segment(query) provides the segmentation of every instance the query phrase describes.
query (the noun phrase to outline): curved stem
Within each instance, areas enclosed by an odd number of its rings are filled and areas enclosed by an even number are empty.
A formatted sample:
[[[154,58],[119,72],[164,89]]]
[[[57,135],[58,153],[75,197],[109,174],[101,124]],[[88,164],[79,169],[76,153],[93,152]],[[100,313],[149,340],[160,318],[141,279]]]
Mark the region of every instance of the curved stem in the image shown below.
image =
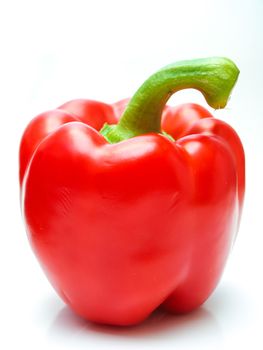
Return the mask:
[[[117,125],[105,125],[101,131],[104,136],[111,144],[129,138],[151,132],[155,132],[160,133],[161,118],[163,110],[167,102],[171,95],[180,90],[190,88],[199,90],[204,96],[208,104],[215,109],[220,108],[224,108],[227,103],[230,94],[238,77],[239,71],[235,64],[230,59],[219,57],[209,58],[186,61],[181,61],[167,66],[158,71],[147,79],[141,87],[137,91],[130,101]]]

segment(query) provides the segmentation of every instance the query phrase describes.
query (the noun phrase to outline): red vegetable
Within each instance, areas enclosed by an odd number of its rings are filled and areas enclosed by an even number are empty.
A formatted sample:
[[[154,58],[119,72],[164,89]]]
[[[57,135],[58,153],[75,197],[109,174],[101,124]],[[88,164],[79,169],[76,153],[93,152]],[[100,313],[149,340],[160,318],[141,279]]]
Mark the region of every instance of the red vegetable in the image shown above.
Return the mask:
[[[233,62],[224,58],[212,58],[177,63],[161,69],[145,82],[130,101],[126,100],[110,106],[106,104],[88,100],[73,100],[55,110],[43,113],[31,121],[22,138],[20,150],[20,175],[22,208],[29,240],[48,278],[62,299],[81,316],[96,322],[119,325],[133,325],[143,320],[160,305],[172,312],[187,312],[196,308],[205,301],[217,285],[237,232],[242,208],[244,192],[244,153],[239,137],[229,125],[215,118],[201,106],[190,104],[174,108],[165,106],[172,93],[185,88],[195,88],[202,92],[211,107],[223,108],[236,81],[239,71]]]

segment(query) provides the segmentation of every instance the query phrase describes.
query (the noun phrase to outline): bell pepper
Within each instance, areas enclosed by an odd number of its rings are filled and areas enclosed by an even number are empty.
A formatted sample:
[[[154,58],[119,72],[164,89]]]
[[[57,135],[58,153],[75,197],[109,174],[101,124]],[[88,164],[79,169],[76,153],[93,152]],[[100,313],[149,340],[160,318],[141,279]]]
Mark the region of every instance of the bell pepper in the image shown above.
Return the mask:
[[[59,295],[76,313],[89,320],[100,323],[116,325],[133,325],[145,320],[158,306],[176,314],[188,312],[202,305],[217,286],[238,230],[243,203],[245,183],[243,147],[237,133],[226,123],[213,117],[204,107],[192,103],[170,108],[166,104],[170,96],[178,90],[193,88],[201,92],[210,106],[214,108],[224,108],[240,71],[230,59],[216,57],[212,58],[177,62],[163,68],[146,80],[130,100],[124,100],[111,105],[90,100],[72,100],[56,109],[40,114],[29,123],[22,137],[20,148],[20,178],[22,211],[30,243],[47,277]]]

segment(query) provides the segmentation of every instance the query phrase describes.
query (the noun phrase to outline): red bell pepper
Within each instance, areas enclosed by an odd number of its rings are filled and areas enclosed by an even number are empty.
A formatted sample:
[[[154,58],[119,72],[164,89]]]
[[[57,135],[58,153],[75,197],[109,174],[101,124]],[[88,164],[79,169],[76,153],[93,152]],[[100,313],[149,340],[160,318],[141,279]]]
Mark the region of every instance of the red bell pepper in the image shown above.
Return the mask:
[[[200,306],[210,295],[218,283],[237,232],[241,214],[244,194],[244,153],[239,137],[229,125],[215,118],[201,106],[189,104],[173,108],[165,105],[172,94],[181,89],[194,88],[202,92],[208,104],[214,108],[223,108],[237,79],[239,71],[233,62],[224,58],[211,58],[176,63],[162,69],[150,77],[138,90],[131,100],[125,100],[112,105],[88,100],[75,100],[67,103],[57,109],[41,114],[31,121],[23,135],[20,148],[20,176],[22,209],[29,240],[49,280],[63,300],[77,313],[85,318],[96,322],[118,325],[132,325],[144,320],[154,310],[160,306],[172,312],[188,312]]]

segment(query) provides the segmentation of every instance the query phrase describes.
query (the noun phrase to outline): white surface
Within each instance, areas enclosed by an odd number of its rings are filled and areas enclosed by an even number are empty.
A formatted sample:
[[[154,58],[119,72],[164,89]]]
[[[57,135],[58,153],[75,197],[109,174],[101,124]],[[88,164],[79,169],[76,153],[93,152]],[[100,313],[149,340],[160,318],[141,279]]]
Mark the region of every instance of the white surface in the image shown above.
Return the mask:
[[[261,212],[263,193],[262,185],[263,119],[262,113],[263,7],[263,0],[179,1],[77,1],[8,1],[0,2],[0,99],[1,103],[0,154],[1,158],[0,202],[1,224],[0,247],[1,296],[0,301],[0,349],[34,348],[39,349],[132,349],[226,349],[241,348],[262,349],[262,319],[263,305],[262,268],[263,264],[262,243],[262,217]],[[219,286],[207,303],[195,313],[180,317],[157,314],[140,326],[122,329],[92,325],[78,318],[59,300],[46,280],[28,244],[20,214],[18,184],[18,145],[23,130],[31,118],[42,111],[53,108],[72,98],[84,97],[111,102],[131,95],[146,77],[160,67],[176,60],[216,55],[228,56],[238,64],[242,73],[226,111],[215,111],[216,116],[228,121],[238,132],[243,140],[247,158],[247,192],[243,218],[238,238]],[[189,101],[205,103],[200,94],[191,91],[177,94],[170,103]]]

